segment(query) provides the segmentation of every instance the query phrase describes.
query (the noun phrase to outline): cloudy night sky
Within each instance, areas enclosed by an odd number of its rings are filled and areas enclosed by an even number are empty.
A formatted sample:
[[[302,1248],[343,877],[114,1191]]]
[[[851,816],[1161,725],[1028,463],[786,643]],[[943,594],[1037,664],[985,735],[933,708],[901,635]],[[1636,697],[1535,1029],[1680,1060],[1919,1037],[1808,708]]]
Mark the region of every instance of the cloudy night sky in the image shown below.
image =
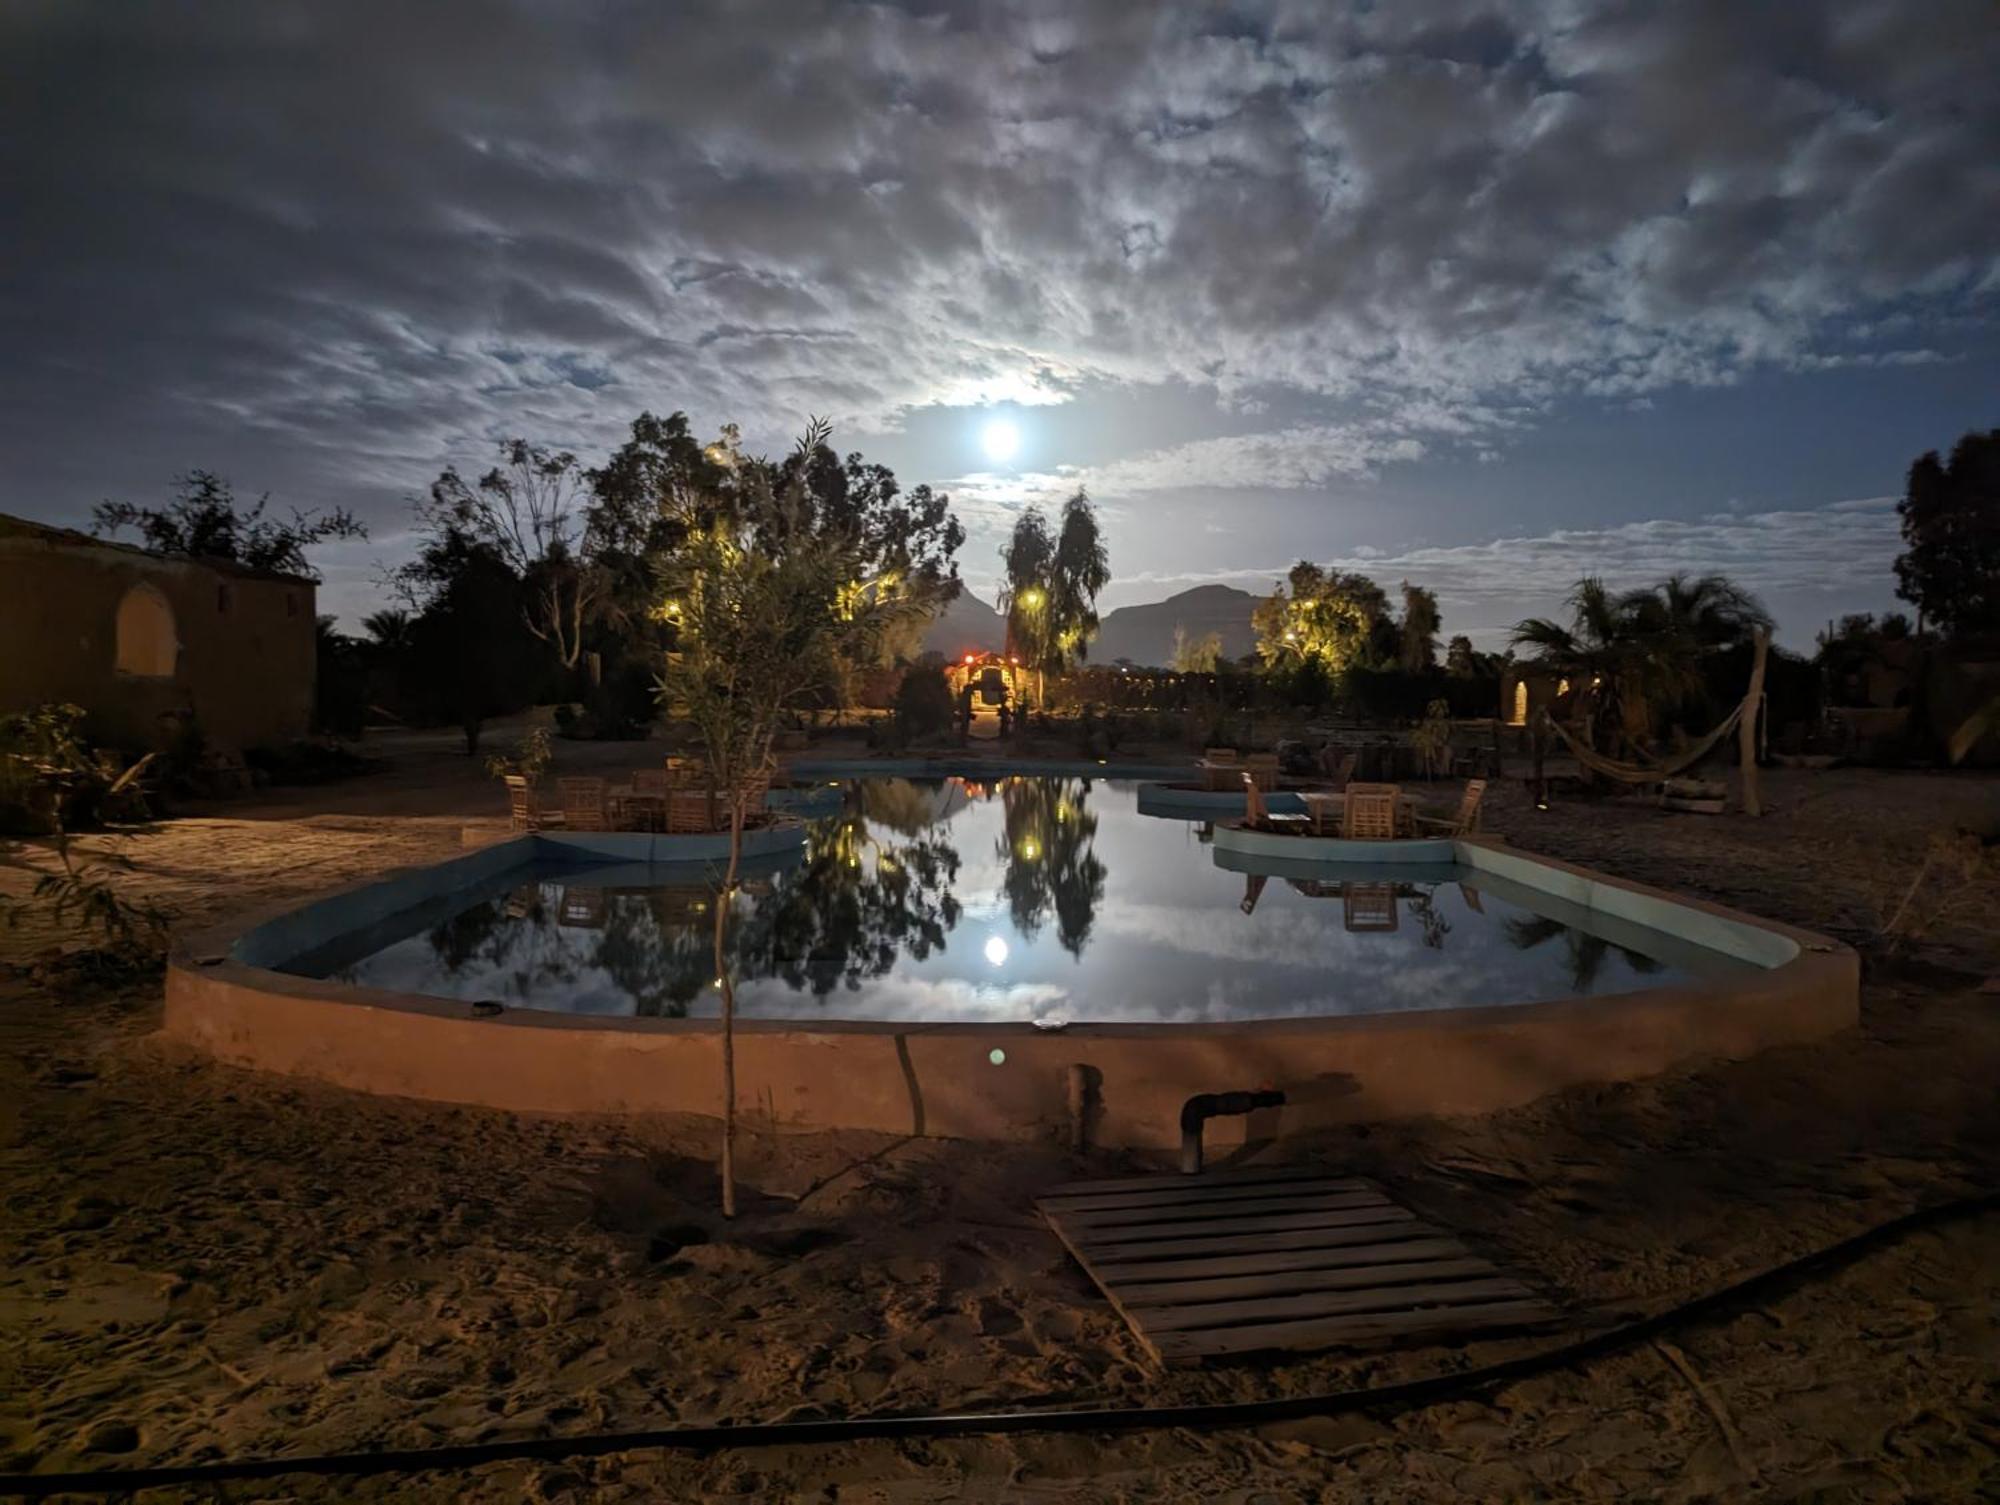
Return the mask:
[[[1765,596],[1794,648],[1833,613],[1891,606],[1895,494],[1914,455],[2000,421],[2000,19],[1990,0],[1863,3],[1034,5],[164,4],[15,0],[0,20],[0,428],[7,467],[0,510],[79,525],[101,497],[158,502],[177,472],[207,466],[283,506],[356,508],[373,538],[323,549],[323,607],[353,620],[373,605],[379,564],[404,557],[409,500],[448,462],[483,469],[497,437],[518,433],[600,461],[638,411],[686,409],[702,433],[735,419],[753,450],[783,450],[811,412],[834,418],[837,443],[950,491],[970,531],[962,571],[985,594],[1013,511],[1085,484],[1103,507],[1115,579],[1104,605],[1148,600],[1209,580],[1260,590],[1301,555],[1435,587],[1449,631],[1498,647],[1513,620],[1550,609],[1579,572],[1634,585],[1676,568],[1727,570]],[[996,415],[1015,423],[1021,447],[1003,466],[980,443]]]

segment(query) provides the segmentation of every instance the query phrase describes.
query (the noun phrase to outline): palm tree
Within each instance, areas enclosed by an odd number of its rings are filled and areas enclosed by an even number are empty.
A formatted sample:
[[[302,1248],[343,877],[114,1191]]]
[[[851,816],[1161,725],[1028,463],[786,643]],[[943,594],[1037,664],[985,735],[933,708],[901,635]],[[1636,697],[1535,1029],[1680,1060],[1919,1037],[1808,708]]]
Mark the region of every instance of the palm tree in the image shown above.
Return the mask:
[[[1537,666],[1570,682],[1581,710],[1586,744],[1600,720],[1611,719],[1624,743],[1641,756],[1649,753],[1656,719],[1693,702],[1703,689],[1702,661],[1709,653],[1735,647],[1771,621],[1754,597],[1719,574],[1693,577],[1678,572],[1654,587],[1615,595],[1595,576],[1580,580],[1569,598],[1571,624],[1567,627],[1547,619],[1527,619],[1516,626],[1513,643],[1531,649]]]
[[[1511,643],[1532,650],[1534,664],[1570,687],[1582,712],[1584,743],[1594,744],[1593,728],[1599,711],[1615,700],[1626,653],[1626,626],[1619,609],[1619,602],[1596,576],[1579,579],[1567,600],[1571,619],[1568,627],[1548,618],[1530,618],[1516,624]]]
[[[383,609],[361,619],[363,628],[380,648],[392,654],[399,653],[408,646],[412,618],[409,612],[398,609]]]
[[[1652,976],[1662,968],[1658,961],[1552,918],[1535,915],[1517,915],[1503,921],[1503,930],[1510,944],[1521,950],[1533,949],[1558,936],[1563,940],[1570,987],[1573,993],[1586,996],[1593,991],[1604,964],[1614,949],[1635,973]]]

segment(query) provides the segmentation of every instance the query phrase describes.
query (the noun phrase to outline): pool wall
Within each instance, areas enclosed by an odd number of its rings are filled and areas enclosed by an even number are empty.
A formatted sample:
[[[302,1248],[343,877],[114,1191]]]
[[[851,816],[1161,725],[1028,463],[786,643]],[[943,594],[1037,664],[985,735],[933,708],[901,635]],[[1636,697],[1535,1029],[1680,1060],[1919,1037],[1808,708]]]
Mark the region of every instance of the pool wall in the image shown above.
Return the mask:
[[[1608,997],[1376,1015],[1203,1024],[1079,1024],[1053,1033],[1028,1024],[896,1024],[846,1021],[742,1020],[736,1026],[738,1113],[772,1131],[844,1128],[1003,1140],[1067,1133],[1069,1068],[1081,1065],[1093,1086],[1092,1143],[1161,1149],[1177,1144],[1179,1108],[1193,1093],[1272,1085],[1287,1092],[1287,1106],[1212,1126],[1218,1146],[1356,1121],[1501,1110],[1576,1084],[1637,1079],[1694,1058],[1733,1058],[1846,1030],[1858,1020],[1859,964],[1853,950],[1806,932],[1525,853],[1485,838],[1454,843],[1457,863],[1756,963],[1756,968],[1716,980]],[[467,1003],[308,979],[268,970],[333,936],[492,876],[555,847],[544,837],[518,837],[431,867],[413,870],[178,942],[168,968],[164,1033],[237,1065],[299,1075],[373,1093],[541,1112],[719,1112],[720,1028],[714,1019],[594,1018],[515,1009],[482,1018]]]

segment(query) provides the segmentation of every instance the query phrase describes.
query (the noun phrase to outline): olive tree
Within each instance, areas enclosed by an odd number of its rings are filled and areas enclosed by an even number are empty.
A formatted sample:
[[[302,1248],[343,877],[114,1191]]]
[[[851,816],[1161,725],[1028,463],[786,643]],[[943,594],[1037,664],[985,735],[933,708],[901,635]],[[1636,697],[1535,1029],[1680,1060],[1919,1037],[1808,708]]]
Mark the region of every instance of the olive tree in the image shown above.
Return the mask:
[[[674,639],[660,679],[660,692],[695,729],[706,752],[710,781],[726,813],[730,847],[714,919],[714,958],[721,989],[723,1132],[720,1179],[725,1217],[735,1215],[734,1157],[735,1075],[733,1040],[735,989],[727,939],[750,803],[772,761],[772,743],[787,718],[825,692],[845,663],[873,650],[885,635],[906,628],[905,613],[924,610],[921,604],[856,588],[862,560],[851,536],[843,529],[813,526],[809,467],[777,468],[743,461],[727,499],[695,498],[699,513],[663,574],[664,593],[656,611]],[[825,439],[825,425],[815,423],[799,446],[808,455]]]

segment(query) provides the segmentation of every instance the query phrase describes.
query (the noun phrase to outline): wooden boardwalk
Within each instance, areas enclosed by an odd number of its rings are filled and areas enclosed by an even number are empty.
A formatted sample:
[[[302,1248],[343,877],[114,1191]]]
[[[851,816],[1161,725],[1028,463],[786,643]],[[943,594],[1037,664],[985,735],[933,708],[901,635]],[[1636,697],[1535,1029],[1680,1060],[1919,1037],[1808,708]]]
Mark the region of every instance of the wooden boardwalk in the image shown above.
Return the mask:
[[[1306,1166],[1144,1177],[1069,1184],[1036,1199],[1047,1222],[1158,1360],[1171,1366],[1263,1351],[1369,1346],[1549,1323],[1561,1314],[1527,1285],[1396,1203],[1372,1182]]]

